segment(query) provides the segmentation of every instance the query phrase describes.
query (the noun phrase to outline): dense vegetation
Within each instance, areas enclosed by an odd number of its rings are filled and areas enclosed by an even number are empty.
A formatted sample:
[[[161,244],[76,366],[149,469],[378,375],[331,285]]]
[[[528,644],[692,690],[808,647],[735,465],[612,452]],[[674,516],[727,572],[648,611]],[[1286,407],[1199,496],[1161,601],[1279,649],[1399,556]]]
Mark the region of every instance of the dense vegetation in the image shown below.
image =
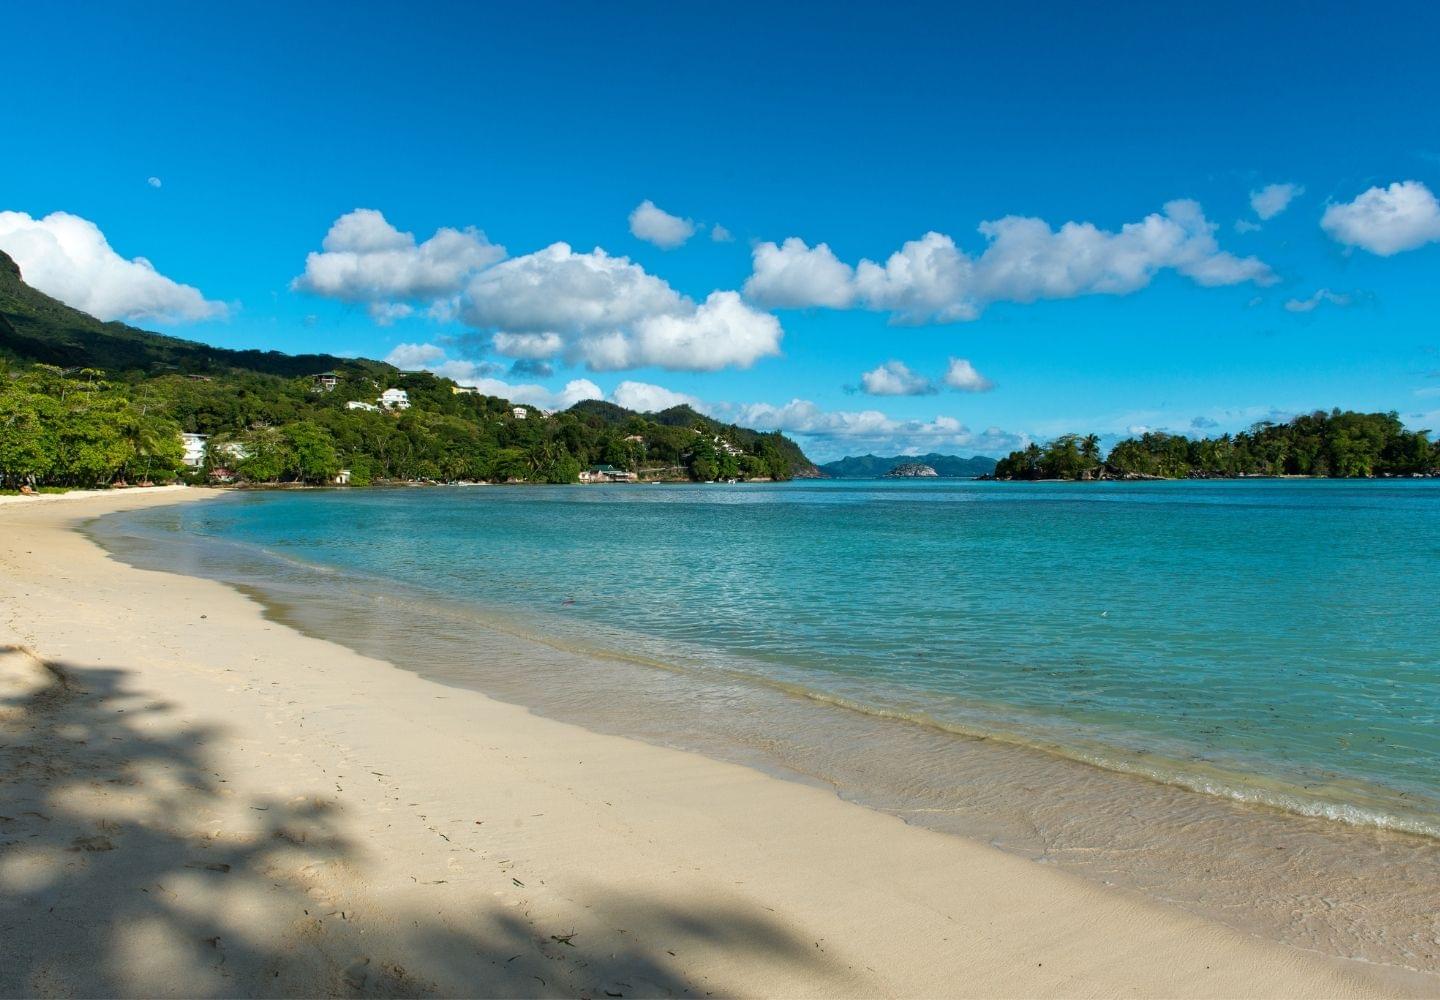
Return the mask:
[[[1337,410],[1300,415],[1285,423],[1260,422],[1247,432],[1200,440],[1155,431],[1118,442],[1103,459],[1097,436],[1063,435],[1043,447],[1033,444],[1000,460],[994,474],[997,479],[1200,478],[1295,475],[1344,478],[1436,474],[1440,469],[1440,443],[1429,442],[1427,431],[1406,431],[1395,413],[1363,413]]]
[[[355,486],[382,480],[574,482],[584,466],[607,464],[656,479],[781,479],[814,471],[798,445],[783,436],[722,424],[683,406],[644,416],[598,400],[550,415],[494,397],[456,391],[455,383],[427,373],[404,373],[380,362],[222,350],[94,320],[24,285],[9,258],[0,253],[0,486],[96,486],[118,481],[167,481],[181,475],[259,483],[328,483],[344,468]],[[209,436],[204,469],[188,470],[183,466],[182,430]],[[373,404],[384,389],[405,389],[411,406],[402,410],[348,408],[349,401]],[[336,374],[334,387],[320,386],[312,376],[326,370]]]
[[[925,465],[935,469],[938,476],[945,478],[974,478],[992,473],[997,465],[995,460],[984,456],[962,457],[931,453],[927,455],[883,457],[872,455],[848,457],[820,465],[820,471],[831,478],[879,478],[885,476],[898,465],[907,464]]]

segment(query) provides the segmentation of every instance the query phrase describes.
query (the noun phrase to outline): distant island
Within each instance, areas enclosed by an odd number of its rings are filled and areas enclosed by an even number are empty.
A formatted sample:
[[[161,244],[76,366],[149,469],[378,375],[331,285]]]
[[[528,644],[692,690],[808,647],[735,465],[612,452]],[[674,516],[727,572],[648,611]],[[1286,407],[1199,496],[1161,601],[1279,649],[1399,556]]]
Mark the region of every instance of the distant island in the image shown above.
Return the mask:
[[[938,478],[938,472],[931,465],[916,463],[905,463],[896,466],[886,473],[886,478]]]
[[[1034,443],[999,460],[990,478],[998,480],[1081,480],[1210,479],[1289,476],[1335,478],[1440,476],[1440,442],[1430,443],[1427,431],[1407,431],[1396,413],[1365,413],[1335,409],[1299,415],[1284,423],[1262,422],[1241,433],[1198,439],[1156,431],[1122,440],[1102,455],[1098,435],[1065,434],[1043,446]]]
[[[996,459],[982,456],[964,457],[932,453],[927,455],[882,457],[873,455],[850,457],[818,465],[819,473],[825,477],[840,479],[869,479],[889,477],[902,467],[919,466],[931,468],[933,476],[941,478],[976,478],[992,474],[996,467]]]
[[[796,442],[778,432],[757,431],[712,419],[684,405],[642,414],[599,400],[586,400],[555,414],[485,394],[430,373],[405,371],[375,360],[217,348],[96,319],[28,286],[12,258],[0,251],[0,489],[25,491],[154,482],[361,486],[373,483],[462,482],[774,481],[820,474]]]

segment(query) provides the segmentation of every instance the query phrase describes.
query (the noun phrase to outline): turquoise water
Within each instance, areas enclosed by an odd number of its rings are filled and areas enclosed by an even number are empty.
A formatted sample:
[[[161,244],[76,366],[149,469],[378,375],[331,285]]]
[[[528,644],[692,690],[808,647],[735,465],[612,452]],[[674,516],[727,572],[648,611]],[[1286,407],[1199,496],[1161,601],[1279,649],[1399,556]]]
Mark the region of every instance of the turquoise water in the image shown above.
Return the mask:
[[[1095,484],[866,481],[733,486],[467,488],[241,494],[222,501],[128,515],[128,523],[239,545],[276,563],[335,568],[415,594],[469,604],[573,644],[689,672],[782,687],[865,711],[1019,743],[1182,786],[1360,824],[1437,834],[1440,820],[1440,483],[1293,481]]]

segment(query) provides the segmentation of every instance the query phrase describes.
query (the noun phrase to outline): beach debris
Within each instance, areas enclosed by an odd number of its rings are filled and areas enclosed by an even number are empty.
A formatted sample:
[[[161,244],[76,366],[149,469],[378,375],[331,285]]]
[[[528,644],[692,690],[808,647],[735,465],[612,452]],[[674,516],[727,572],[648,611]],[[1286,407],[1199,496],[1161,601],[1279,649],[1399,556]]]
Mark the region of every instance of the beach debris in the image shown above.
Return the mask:
[[[572,939],[576,936],[577,932],[573,931],[564,935],[551,935],[551,940],[555,941],[566,946],[575,947]]]
[[[516,878],[512,877],[512,881],[514,885],[520,887],[524,887],[525,883]]]
[[[73,852],[102,852],[114,850],[116,845],[107,837],[97,835],[77,837],[72,841],[72,846],[68,849]]]

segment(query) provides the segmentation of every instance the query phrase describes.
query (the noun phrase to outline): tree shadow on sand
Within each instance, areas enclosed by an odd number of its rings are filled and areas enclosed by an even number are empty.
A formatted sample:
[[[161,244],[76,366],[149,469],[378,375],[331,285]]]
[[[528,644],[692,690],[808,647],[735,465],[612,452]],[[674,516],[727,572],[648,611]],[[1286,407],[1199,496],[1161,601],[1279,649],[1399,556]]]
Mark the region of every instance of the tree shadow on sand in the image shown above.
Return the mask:
[[[224,733],[185,721],[161,698],[137,687],[129,669],[42,662],[22,648],[0,646],[0,996],[53,995],[616,996],[725,994],[728,984],[686,975],[677,956],[699,945],[737,962],[785,966],[820,987],[846,975],[774,922],[738,908],[719,912],[648,897],[603,898],[603,911],[629,929],[593,940],[534,925],[523,908],[471,899],[464,913],[368,913],[358,920],[328,877],[359,857],[359,847],[344,837],[341,807],[325,797],[291,798],[237,793],[211,763],[207,745]]]

